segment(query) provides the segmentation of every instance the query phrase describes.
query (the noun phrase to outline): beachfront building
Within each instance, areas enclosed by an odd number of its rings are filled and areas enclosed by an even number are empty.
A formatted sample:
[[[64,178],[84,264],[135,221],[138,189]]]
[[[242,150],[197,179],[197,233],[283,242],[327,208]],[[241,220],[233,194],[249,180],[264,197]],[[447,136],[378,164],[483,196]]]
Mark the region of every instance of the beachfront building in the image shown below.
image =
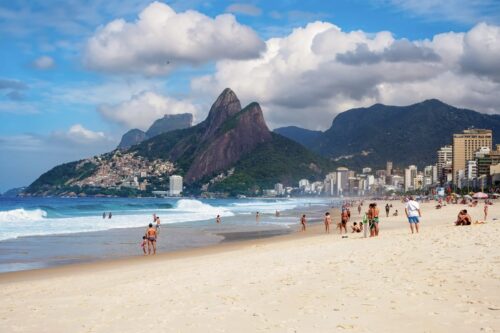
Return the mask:
[[[277,195],[284,195],[285,193],[285,192],[283,184],[279,183],[276,183],[274,187],[274,191],[275,190]]]
[[[372,172],[372,168],[368,167],[364,167],[362,170],[362,173],[365,174],[370,174]]]
[[[339,167],[338,169],[337,167],[337,176],[336,181],[337,193],[335,193],[339,196],[343,195],[344,191],[347,191],[349,183],[348,182],[349,175],[349,171],[347,168],[343,167]]]
[[[475,156],[477,163],[477,172],[478,176],[486,175],[487,177],[490,173],[490,166],[500,163],[500,145],[496,145],[496,149],[488,151],[482,148],[477,152],[476,152]]]
[[[459,179],[459,171],[462,170],[464,174],[467,165],[467,161],[474,159],[474,154],[482,147],[488,147],[491,151],[492,147],[492,131],[487,129],[468,129],[460,133],[453,135],[453,169],[452,174],[454,183],[458,185]]]
[[[173,175],[169,177],[169,192],[170,196],[180,196],[182,192],[183,188],[183,180],[182,176],[177,175]]]
[[[453,148],[451,145],[447,145],[442,147],[437,151],[438,162],[437,160],[437,176],[442,185],[443,184],[446,183],[448,177],[446,172],[447,170],[452,168],[453,158]]]
[[[310,185],[309,180],[305,179],[301,179],[300,181],[299,179],[299,189],[304,192],[310,192]]]
[[[324,183],[325,194],[330,196],[334,196],[336,193],[336,172],[332,172],[328,174],[327,174],[325,178]]]
[[[387,161],[386,164],[386,176],[388,176],[392,175],[393,166],[393,162],[391,161]]]
[[[417,176],[417,167],[414,165],[410,165],[409,167],[405,169],[404,176],[404,190],[405,192],[416,189],[415,188],[415,180]]]
[[[467,163],[465,173],[466,178],[469,180],[471,180],[477,178],[477,161],[475,160],[468,160]]]

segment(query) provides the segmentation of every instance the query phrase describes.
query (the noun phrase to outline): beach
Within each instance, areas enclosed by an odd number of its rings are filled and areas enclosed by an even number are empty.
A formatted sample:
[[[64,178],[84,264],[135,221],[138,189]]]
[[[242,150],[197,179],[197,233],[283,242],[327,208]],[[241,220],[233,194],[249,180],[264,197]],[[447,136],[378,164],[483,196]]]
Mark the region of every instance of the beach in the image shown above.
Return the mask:
[[[489,217],[486,224],[456,227],[451,225],[460,209],[467,208],[475,221],[482,218],[483,204],[471,208],[460,205],[449,205],[438,210],[433,208],[435,203],[422,204],[423,215],[420,234],[412,235],[405,220],[403,205],[398,201],[391,201],[400,216],[385,218],[384,202],[379,202],[381,217],[379,237],[365,239],[362,234],[350,234],[346,240],[335,232],[325,235],[321,224],[312,225],[306,233],[295,232],[275,237],[227,242],[217,245],[145,257],[136,257],[5,274],[0,274],[0,332],[134,332],[142,330],[168,332],[476,332],[500,332],[500,256],[498,240],[500,217],[500,205],[497,201],[489,210]],[[359,221],[357,210],[353,209],[351,221]]]

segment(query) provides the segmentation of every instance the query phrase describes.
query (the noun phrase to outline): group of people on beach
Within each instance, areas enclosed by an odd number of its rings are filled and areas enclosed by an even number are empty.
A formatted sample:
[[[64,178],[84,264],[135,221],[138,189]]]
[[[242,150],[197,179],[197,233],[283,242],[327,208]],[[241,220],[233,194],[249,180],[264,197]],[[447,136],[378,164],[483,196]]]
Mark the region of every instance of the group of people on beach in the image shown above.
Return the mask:
[[[378,237],[380,229],[379,227],[380,221],[380,211],[375,202],[369,204],[368,208],[362,219],[362,222],[354,222],[350,229],[351,229],[351,233],[360,233],[367,227],[371,237]],[[405,198],[405,211],[410,227],[412,233],[419,233],[419,224],[421,216],[420,204],[411,197]],[[354,206],[355,203],[346,202],[341,206],[340,221],[337,225],[340,235],[349,233],[347,225],[351,218],[350,207]],[[324,218],[325,233],[330,233],[330,226],[332,222],[331,212],[326,212]],[[301,225],[301,231],[306,231],[306,215],[303,214],[300,221]],[[390,211],[393,205],[387,203],[385,207],[386,217],[390,217]],[[357,205],[358,215],[361,215],[363,203],[365,202],[361,201]],[[392,216],[398,216],[398,212],[396,209]],[[347,234],[342,237],[347,239]]]
[[[159,216],[153,213],[153,222],[149,224],[147,229],[142,239],[141,247],[144,255],[151,255],[151,251],[154,256],[156,253],[156,245],[157,239],[159,235],[161,222]]]

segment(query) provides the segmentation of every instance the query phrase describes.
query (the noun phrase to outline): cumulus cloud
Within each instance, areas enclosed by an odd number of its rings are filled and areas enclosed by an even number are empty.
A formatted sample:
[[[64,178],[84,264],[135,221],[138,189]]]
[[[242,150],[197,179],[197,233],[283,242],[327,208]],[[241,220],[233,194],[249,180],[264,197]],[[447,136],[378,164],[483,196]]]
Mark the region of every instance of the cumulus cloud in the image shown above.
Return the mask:
[[[295,124],[315,129],[325,129],[336,114],[352,107],[368,106],[377,103],[405,105],[431,98],[438,98],[450,104],[486,112],[499,112],[500,99],[499,92],[500,45],[499,26],[480,24],[465,33],[441,33],[428,40],[416,40],[396,39],[390,32],[366,33],[362,31],[344,31],[331,23],[314,22],[294,30],[288,35],[281,38],[272,38],[266,41],[266,50],[258,59],[244,60],[225,60],[217,62],[215,74],[194,78],[191,84],[193,91],[213,97],[223,88],[229,86],[245,101],[257,101],[262,104],[266,119],[272,127]]]
[[[251,4],[235,3],[230,5],[226,8],[226,12],[234,13],[252,16],[258,16],[262,14],[262,10],[256,6]]]
[[[105,132],[97,131],[93,131],[84,127],[83,125],[79,124],[74,124],[66,131],[58,131],[52,132],[48,139],[53,142],[55,141],[59,143],[80,144],[86,145],[106,142],[107,141],[113,141],[103,133]]]
[[[150,127],[153,122],[167,114],[191,113],[196,116],[197,111],[196,107],[188,101],[180,100],[158,94],[158,93],[147,91],[134,96],[129,100],[113,105],[108,104],[99,106],[98,110],[101,115],[107,119],[129,128],[137,128],[144,130]]]
[[[48,56],[42,56],[34,60],[32,64],[34,68],[41,70],[45,70],[53,68],[55,66],[55,62],[54,59]]]
[[[251,28],[238,23],[232,14],[224,14],[212,18],[193,10],[177,13],[165,3],[153,2],[142,11],[135,22],[128,22],[123,19],[117,19],[100,28],[96,32],[88,41],[85,49],[84,62],[89,68],[100,71],[120,73],[139,73],[149,75],[160,75],[168,73],[174,68],[185,65],[196,65],[211,61],[223,59],[247,59],[257,57],[264,49],[265,45]]]

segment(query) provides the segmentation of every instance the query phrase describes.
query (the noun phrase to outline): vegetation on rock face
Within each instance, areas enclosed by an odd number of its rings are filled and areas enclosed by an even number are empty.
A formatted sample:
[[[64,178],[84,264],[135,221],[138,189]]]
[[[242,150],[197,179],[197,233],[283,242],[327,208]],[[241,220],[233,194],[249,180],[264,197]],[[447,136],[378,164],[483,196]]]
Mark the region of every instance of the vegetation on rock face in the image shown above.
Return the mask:
[[[278,129],[276,131],[327,157],[340,158],[344,156],[348,158],[338,160],[348,167],[357,168],[367,166],[378,168],[385,167],[386,160],[392,161],[400,167],[414,164],[420,167],[435,163],[437,150],[441,147],[452,143],[452,135],[470,127],[492,129],[494,136],[494,141],[500,141],[500,115],[488,115],[465,109],[459,109],[436,100],[428,100],[423,102],[407,106],[389,106],[377,104],[367,108],[359,108],[346,111],[340,114],[334,119],[330,128],[321,134],[314,140],[310,140],[310,131],[305,130],[301,136],[300,130],[294,130],[291,136],[286,130]]]
[[[233,175],[220,182],[213,185],[210,190],[216,192],[227,192],[232,195],[241,194],[252,194],[252,187],[257,186],[261,189],[272,189],[276,183],[280,182],[287,186],[295,185],[298,180],[303,178],[311,180],[322,180],[325,174],[333,170],[335,166],[331,161],[319,156],[293,141],[277,134],[272,134],[273,140],[260,145],[253,151],[242,158],[239,162],[235,164],[235,171]]]

